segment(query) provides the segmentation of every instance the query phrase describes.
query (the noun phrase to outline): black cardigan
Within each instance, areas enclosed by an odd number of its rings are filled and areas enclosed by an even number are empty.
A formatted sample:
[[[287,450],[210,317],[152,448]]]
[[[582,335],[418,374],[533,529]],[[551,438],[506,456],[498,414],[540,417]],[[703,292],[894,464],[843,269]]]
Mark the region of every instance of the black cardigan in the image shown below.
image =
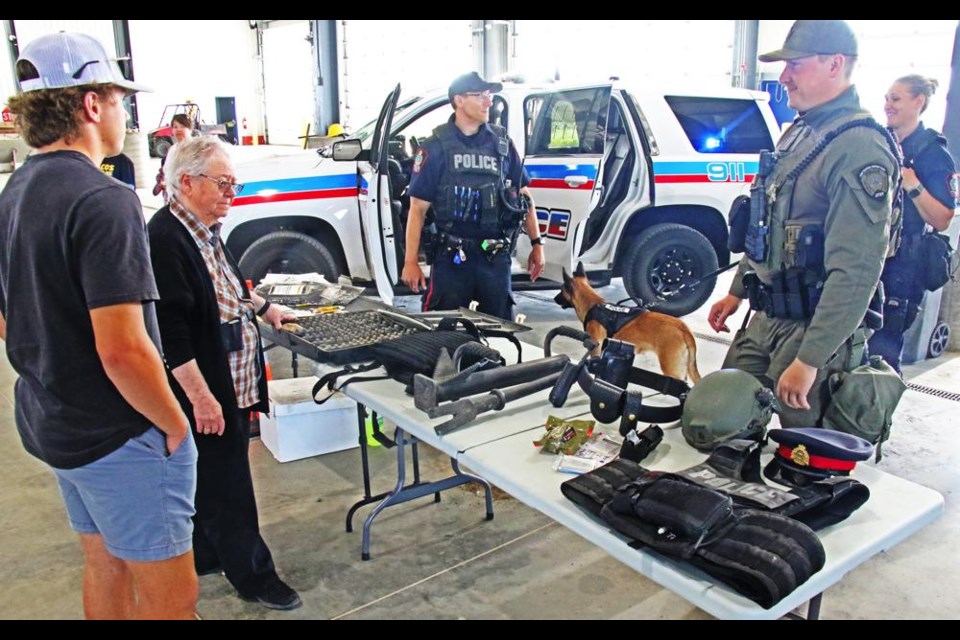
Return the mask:
[[[164,358],[173,390],[194,429],[196,425],[191,404],[170,371],[194,359],[214,396],[221,405],[227,427],[224,436],[236,425],[239,412],[227,355],[221,341],[219,310],[214,286],[200,251],[186,227],[165,206],[154,214],[148,225],[152,264],[160,296],[157,309]],[[261,375],[258,385],[260,401],[246,410],[267,412],[269,408],[266,376]],[[227,260],[240,282],[246,297],[249,293],[245,281],[230,253],[223,246]],[[258,349],[260,372],[264,371],[263,349]]]

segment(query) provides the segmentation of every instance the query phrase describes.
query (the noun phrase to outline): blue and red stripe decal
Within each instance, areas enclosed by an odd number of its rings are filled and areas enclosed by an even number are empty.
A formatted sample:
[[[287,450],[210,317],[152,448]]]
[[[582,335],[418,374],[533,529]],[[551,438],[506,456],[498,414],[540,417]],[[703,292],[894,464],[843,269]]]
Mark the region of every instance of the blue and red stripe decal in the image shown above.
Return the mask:
[[[585,190],[592,191],[596,179],[597,167],[592,164],[578,165],[559,164],[555,165],[526,165],[525,169],[530,179],[529,187],[547,189]],[[589,179],[580,186],[572,186],[565,182],[564,178],[572,176],[585,176]]]
[[[710,162],[696,161],[685,162],[681,161],[654,161],[654,180],[656,184],[687,183],[721,183],[725,182],[746,183],[752,182],[760,164],[756,161],[714,161]]]
[[[276,202],[320,199],[344,197],[354,197],[358,196],[357,174],[352,173],[336,175],[303,177],[250,182],[244,183],[243,192],[234,199],[233,206],[238,206]]]

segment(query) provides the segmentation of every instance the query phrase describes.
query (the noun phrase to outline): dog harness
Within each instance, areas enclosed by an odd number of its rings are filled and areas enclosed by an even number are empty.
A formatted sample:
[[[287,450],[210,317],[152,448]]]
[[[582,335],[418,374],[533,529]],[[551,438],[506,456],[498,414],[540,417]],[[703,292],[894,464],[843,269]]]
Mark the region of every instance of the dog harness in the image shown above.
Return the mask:
[[[586,329],[587,324],[592,321],[598,322],[605,328],[608,336],[613,336],[625,325],[640,315],[646,312],[644,308],[625,307],[607,303],[600,303],[590,308],[587,312],[584,319],[584,328]]]

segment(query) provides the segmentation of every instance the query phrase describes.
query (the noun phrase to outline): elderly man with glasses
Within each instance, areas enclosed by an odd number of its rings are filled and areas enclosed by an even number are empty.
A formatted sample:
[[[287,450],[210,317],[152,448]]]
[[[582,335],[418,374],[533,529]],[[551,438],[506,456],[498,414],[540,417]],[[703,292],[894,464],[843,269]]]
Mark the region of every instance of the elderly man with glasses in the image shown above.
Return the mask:
[[[503,128],[488,122],[493,95],[503,89],[500,83],[484,81],[475,71],[454,79],[449,88],[448,96],[454,112],[449,121],[438,128],[416,153],[412,170],[404,268],[401,277],[414,293],[423,292],[423,310],[454,310],[478,301],[478,311],[506,319],[512,319],[514,302],[511,293],[511,257],[520,228],[524,225],[532,245],[527,267],[531,280],[536,280],[544,268],[544,254],[533,201],[527,186],[529,181],[516,148]],[[428,212],[432,213],[438,236],[427,259],[431,266],[429,286],[419,265],[420,240]]]
[[[221,219],[225,217],[242,186],[235,181],[234,170],[225,146],[217,138],[204,136],[179,143],[170,150],[165,166],[168,205],[160,209],[148,223],[152,261],[160,296],[157,309],[165,362],[171,375],[171,385],[194,430],[199,455],[193,541],[197,574],[223,573],[243,598],[273,609],[287,610],[301,606],[300,596],[278,577],[267,545],[260,534],[248,454],[251,411],[269,411],[264,357],[255,313],[277,328],[293,314],[249,290],[239,269],[220,238]]]

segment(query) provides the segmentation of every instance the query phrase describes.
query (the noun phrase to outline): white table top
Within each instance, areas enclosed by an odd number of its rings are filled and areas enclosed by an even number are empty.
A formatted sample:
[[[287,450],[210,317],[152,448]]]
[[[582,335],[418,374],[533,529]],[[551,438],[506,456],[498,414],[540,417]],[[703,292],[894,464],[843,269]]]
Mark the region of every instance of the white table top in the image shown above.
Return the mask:
[[[940,516],[944,508],[943,497],[935,491],[861,463],[852,475],[871,490],[870,499],[847,520],[817,532],[826,551],[826,566],[771,609],[765,609],[689,565],[646,549],[637,550],[627,545],[627,539],[562,495],[558,486],[572,476],[552,469],[553,456],[542,452],[531,443],[542,435],[547,416],[590,418],[588,397],[575,385],[563,407],[555,408],[548,401],[549,390],[510,403],[502,410],[482,414],[470,425],[441,437],[433,429],[449,418],[432,419],[414,406],[413,398],[405,394],[402,385],[392,380],[352,384],[344,390],[348,396],[378,412],[421,441],[441,451],[527,505],[544,513],[603,549],[622,562],[718,618],[764,619],[781,617],[839,581],[849,571],[876,554],[900,542]],[[702,462],[707,457],[684,443],[678,424],[665,426],[664,440],[642,464],[651,470],[678,471]],[[524,361],[542,357],[542,350],[524,344]],[[607,426],[609,433],[616,433],[617,424]]]

